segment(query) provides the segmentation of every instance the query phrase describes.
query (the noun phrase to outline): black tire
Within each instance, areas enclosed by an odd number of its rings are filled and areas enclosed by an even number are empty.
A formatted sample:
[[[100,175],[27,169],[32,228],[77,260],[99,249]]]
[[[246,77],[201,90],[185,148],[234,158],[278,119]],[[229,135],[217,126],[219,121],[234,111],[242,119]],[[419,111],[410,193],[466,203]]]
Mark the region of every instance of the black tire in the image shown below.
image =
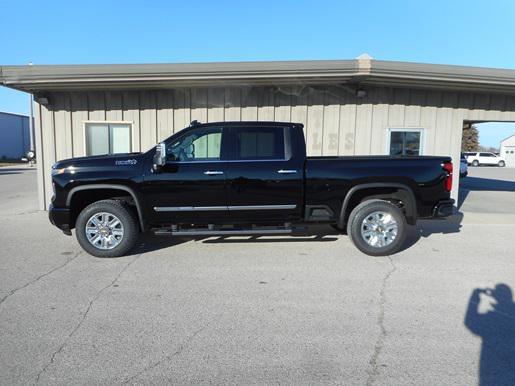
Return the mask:
[[[501,167],[505,167],[505,162],[501,160],[500,162],[499,160],[498,166]]]
[[[391,203],[383,200],[378,200],[374,199],[365,201],[356,206],[351,213],[347,225],[347,233],[356,247],[365,254],[372,256],[385,256],[393,254],[399,251],[403,244],[406,237],[407,227],[406,219],[403,213],[398,207]],[[383,212],[391,215],[397,224],[397,234],[391,243],[385,246],[377,247],[370,245],[365,240],[361,233],[361,229],[364,219],[375,212]]]
[[[82,248],[91,255],[98,257],[103,257],[108,258],[124,256],[134,247],[139,237],[139,226],[135,215],[126,205],[118,201],[112,200],[101,200],[93,203],[83,209],[77,218],[75,230],[77,239]],[[89,219],[94,215],[101,212],[112,214],[118,218],[123,226],[123,235],[118,245],[110,249],[101,249],[94,246],[88,239],[86,235],[86,225]]]
[[[472,166],[477,167],[479,166],[479,161],[478,160],[474,160],[472,163]]]

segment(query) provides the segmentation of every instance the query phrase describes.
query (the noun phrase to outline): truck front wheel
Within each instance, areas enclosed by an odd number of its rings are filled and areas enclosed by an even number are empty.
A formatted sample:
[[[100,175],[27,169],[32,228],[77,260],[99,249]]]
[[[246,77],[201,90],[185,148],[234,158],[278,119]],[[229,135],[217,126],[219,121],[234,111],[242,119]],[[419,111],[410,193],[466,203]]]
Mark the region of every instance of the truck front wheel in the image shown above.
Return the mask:
[[[84,250],[90,254],[97,257],[119,257],[128,253],[134,246],[138,238],[138,226],[137,221],[134,215],[127,206],[118,201],[112,200],[102,200],[91,204],[82,210],[77,218],[76,225],[76,236],[79,243]]]
[[[350,214],[347,226],[347,233],[356,247],[365,254],[373,256],[384,256],[393,254],[399,251],[403,244],[406,236],[406,230],[407,226],[405,217],[401,210],[393,204],[387,201],[374,199],[363,202],[355,207]]]

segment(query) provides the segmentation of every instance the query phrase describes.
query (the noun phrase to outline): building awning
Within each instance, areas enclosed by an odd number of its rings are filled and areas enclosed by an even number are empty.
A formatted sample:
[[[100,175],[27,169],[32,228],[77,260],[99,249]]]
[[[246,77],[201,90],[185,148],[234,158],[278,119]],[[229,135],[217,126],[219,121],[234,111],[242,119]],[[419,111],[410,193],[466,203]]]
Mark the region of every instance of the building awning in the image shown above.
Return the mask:
[[[263,85],[307,85],[348,84],[360,86],[369,85],[377,85],[395,87],[404,87],[493,92],[515,94],[515,70],[418,63],[374,60],[366,54],[352,60],[237,62],[158,64],[116,64],[0,66],[0,81],[3,86],[27,92],[97,90],[155,89],[183,87],[248,86]]]

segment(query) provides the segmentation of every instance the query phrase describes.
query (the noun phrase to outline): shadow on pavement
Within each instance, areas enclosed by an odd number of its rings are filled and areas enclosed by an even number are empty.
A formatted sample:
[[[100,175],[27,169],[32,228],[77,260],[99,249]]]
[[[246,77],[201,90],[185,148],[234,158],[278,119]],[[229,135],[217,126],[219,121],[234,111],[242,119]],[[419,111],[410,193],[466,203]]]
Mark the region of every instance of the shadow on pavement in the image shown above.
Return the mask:
[[[464,324],[472,333],[482,339],[479,370],[479,385],[515,385],[515,305],[511,288],[507,284],[499,283],[492,289],[486,289],[476,288],[471,294],[465,316]]]
[[[213,236],[185,237],[157,236],[149,232],[142,235],[140,241],[133,251],[133,253],[142,253],[154,251],[170,247],[194,240],[209,244],[215,244],[224,243],[228,244],[235,243],[279,243],[290,242],[294,243],[299,242],[333,242],[338,240],[338,236],[345,233],[336,230],[327,225],[315,225],[293,234],[281,236],[254,235],[244,236]],[[460,231],[463,215],[459,213],[448,219],[440,219],[420,220],[416,226],[408,226],[408,231],[406,239],[403,246],[400,251],[406,250],[412,247],[422,237],[428,237],[433,234],[438,233],[456,233]]]
[[[462,227],[463,215],[460,211],[458,213],[448,218],[419,220],[416,226],[409,226],[407,236],[404,244],[400,251],[403,251],[409,249],[419,241],[421,237],[428,237],[434,234],[442,234],[459,233]]]
[[[237,238],[229,236],[216,236],[208,238],[202,242],[206,243],[258,243],[262,242],[266,243],[283,242],[322,242],[337,241],[339,237],[335,237],[341,233],[340,232],[327,225],[312,225],[303,230],[300,230],[288,235],[283,235],[271,236],[267,235],[237,236]]]
[[[335,241],[339,239],[336,237],[329,237],[325,234],[321,235],[291,235],[284,237],[279,237],[275,236],[272,238],[269,236],[250,236],[247,238],[233,238],[226,236],[221,236],[214,239],[209,239],[202,242],[207,243],[251,243],[262,242],[266,243],[283,242],[324,242]]]
[[[284,236],[261,236],[257,235],[247,236],[209,236],[187,237],[157,236],[150,232],[147,232],[141,236],[140,240],[132,252],[134,254],[150,252],[174,246],[190,241],[201,241],[205,243],[258,243],[291,242],[322,242],[337,241],[339,232],[328,226],[316,226],[308,228],[305,232]]]
[[[460,186],[458,202],[458,209],[460,209],[467,197],[470,191],[484,191],[515,192],[515,181],[511,181],[495,179],[475,177],[466,177],[460,181]]]
[[[167,248],[182,244],[183,243],[194,240],[197,241],[204,239],[204,237],[182,237],[160,236],[155,235],[151,232],[146,232],[140,236],[140,239],[138,243],[131,252],[134,254],[145,253]]]

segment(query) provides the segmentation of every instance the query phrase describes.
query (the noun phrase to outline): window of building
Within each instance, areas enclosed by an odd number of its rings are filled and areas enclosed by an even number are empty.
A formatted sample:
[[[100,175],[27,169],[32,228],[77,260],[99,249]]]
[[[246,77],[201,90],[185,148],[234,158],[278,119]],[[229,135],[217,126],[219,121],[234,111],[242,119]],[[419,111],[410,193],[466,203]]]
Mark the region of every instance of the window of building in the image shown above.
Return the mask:
[[[87,122],[85,126],[86,155],[97,155],[121,153],[127,153],[131,152],[131,124],[125,123],[93,123]]]
[[[389,146],[389,154],[393,156],[417,156],[423,154],[422,143],[423,145],[423,130],[420,129],[416,130],[412,130],[390,129]]]
[[[204,129],[196,129],[173,142],[167,148],[167,159],[170,161],[200,161],[219,160],[221,152],[221,143],[222,133],[220,128],[213,128],[209,127]]]
[[[276,128],[255,128],[249,127],[251,128],[240,128],[235,132],[236,140],[236,158],[242,160],[276,159],[285,159],[285,154],[284,131]]]

